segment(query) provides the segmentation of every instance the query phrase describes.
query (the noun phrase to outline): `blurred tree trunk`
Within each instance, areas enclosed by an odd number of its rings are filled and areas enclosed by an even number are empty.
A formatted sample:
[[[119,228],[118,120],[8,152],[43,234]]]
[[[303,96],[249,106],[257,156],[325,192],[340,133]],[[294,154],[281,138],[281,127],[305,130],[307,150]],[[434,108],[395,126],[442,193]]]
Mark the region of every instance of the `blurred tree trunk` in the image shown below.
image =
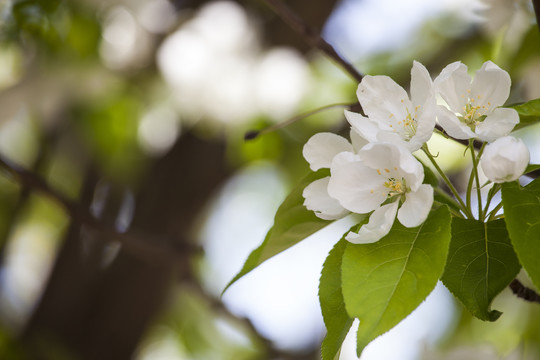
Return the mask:
[[[193,279],[190,272],[193,253],[184,253],[181,260],[174,266],[160,263],[150,264],[127,253],[121,249],[110,265],[103,265],[111,243],[100,234],[78,223],[72,222],[59,251],[46,288],[23,332],[22,339],[32,350],[32,358],[56,359],[57,355],[49,349],[51,342],[68,349],[70,356],[87,360],[129,359],[154,318],[161,311],[172,284],[183,279]],[[167,155],[157,161],[135,196],[135,211],[130,231],[146,237],[149,242],[165,241],[175,246],[192,242],[191,233],[195,219],[211,196],[230,174],[224,158],[224,147],[222,143],[202,140],[189,133],[183,135]],[[273,45],[291,45],[305,51],[307,45],[262,3],[246,2],[252,9],[263,13],[266,40]],[[311,27],[321,30],[336,1],[318,0],[308,3],[296,0],[288,2]],[[114,227],[124,197],[124,189],[112,188],[99,219]],[[100,175],[92,166],[88,171],[79,202],[86,208],[91,208]],[[204,1],[178,2],[178,6],[193,5],[198,6]]]
[[[25,340],[35,345],[41,339],[64,342],[78,357],[86,359],[128,359],[153,318],[161,308],[171,284],[190,271],[190,259],[192,254],[186,253],[176,267],[156,261],[155,265],[134,257],[121,249],[111,264],[103,268],[109,239],[96,239],[101,235],[76,223],[72,223],[60,251],[48,284],[43,296],[25,330]],[[134,218],[130,230],[138,234],[151,234],[147,241],[168,241],[174,246],[190,240],[191,225],[204,204],[229,174],[223,158],[224,149],[222,144],[203,141],[189,134],[185,134],[170,152],[156,163],[136,197]],[[113,191],[107,199],[102,220],[114,225],[123,198]],[[90,207],[97,180],[95,172],[89,171],[81,200],[85,206]]]

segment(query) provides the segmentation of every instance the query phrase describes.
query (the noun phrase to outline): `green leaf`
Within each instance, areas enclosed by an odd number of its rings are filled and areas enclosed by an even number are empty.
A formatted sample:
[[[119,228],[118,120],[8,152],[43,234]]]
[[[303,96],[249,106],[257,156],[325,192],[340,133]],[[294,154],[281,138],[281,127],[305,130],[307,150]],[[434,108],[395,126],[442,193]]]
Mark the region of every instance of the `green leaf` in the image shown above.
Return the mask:
[[[536,179],[525,186],[525,189],[530,192],[531,196],[533,194],[539,194],[540,192],[540,178],[538,178]]]
[[[540,165],[538,164],[529,164],[524,172],[524,174],[528,174],[537,170],[540,169]]]
[[[303,204],[304,200],[302,194],[305,187],[312,182],[329,175],[329,169],[322,169],[316,172],[310,172],[291,192],[277,210],[274,220],[273,226],[268,232],[262,244],[249,255],[243,267],[240,271],[229,283],[222,292],[224,292],[234,283],[239,279],[268,259],[291,247],[307,237],[331,223],[333,221],[324,220],[317,217],[314,212],[306,209]]]
[[[528,274],[537,288],[540,288],[540,248],[539,244],[540,236],[540,179],[536,179],[524,188],[520,186],[517,182],[504,183],[502,189],[502,197],[506,222],[511,241],[518,258],[521,264]]]
[[[342,259],[347,243],[343,237],[333,248],[326,259],[321,274],[319,288],[319,298],[324,322],[327,330],[327,334],[321,345],[322,360],[334,360],[339,354],[343,342],[353,322],[346,312],[345,305],[343,298],[341,283],[341,271]]]
[[[452,238],[450,244],[449,254],[442,280],[445,285],[465,306],[473,315],[482,320],[489,321],[495,321],[502,313],[495,310],[490,310],[491,301],[515,278],[520,269],[520,265],[511,245],[504,219],[492,221],[486,223],[473,219],[452,218]]]
[[[515,126],[514,130],[516,130],[524,127],[530,125],[540,122],[540,99],[535,99],[530,101],[529,101],[522,104],[507,106],[511,108],[515,109],[518,113],[520,117],[520,123]]]
[[[434,288],[444,269],[450,238],[450,214],[447,206],[442,206],[430,213],[426,221],[418,228],[405,228],[396,220],[389,234],[376,243],[363,245],[347,244],[343,258],[342,271],[343,294],[347,311],[350,317],[359,318],[360,324],[357,335],[357,350],[358,356],[369,342],[392,328],[415,309],[429,294]]]

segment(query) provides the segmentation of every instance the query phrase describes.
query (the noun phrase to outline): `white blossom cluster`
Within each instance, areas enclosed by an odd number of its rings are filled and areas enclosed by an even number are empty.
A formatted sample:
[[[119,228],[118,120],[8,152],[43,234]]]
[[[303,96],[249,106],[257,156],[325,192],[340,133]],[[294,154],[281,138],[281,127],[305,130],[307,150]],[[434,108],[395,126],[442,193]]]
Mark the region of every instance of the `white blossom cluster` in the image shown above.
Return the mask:
[[[501,107],[509,97],[511,82],[509,74],[490,61],[485,62],[473,79],[468,75],[466,66],[460,62],[449,63],[433,81],[425,66],[415,61],[411,70],[410,97],[403,88],[387,76],[365,76],[358,87],[357,96],[366,116],[345,110],[345,115],[351,127],[350,134],[351,141],[332,133],[319,133],[312,136],[304,146],[303,155],[314,171],[324,168],[330,169],[330,176],[314,181],[306,187],[303,193],[304,205],[321,219],[332,220],[341,218],[350,213],[371,214],[368,223],[362,226],[357,233],[351,231],[346,236],[347,240],[354,243],[371,243],[379,240],[389,232],[396,218],[406,227],[417,227],[425,221],[432,207],[434,198],[432,185],[423,184],[424,172],[422,165],[411,153],[420,149],[431,138],[437,122],[449,136],[458,139],[477,139],[487,143],[480,160],[480,166],[489,180],[498,183],[516,180],[525,170],[529,162],[529,151],[521,140],[508,135],[519,121],[519,116],[515,109]],[[437,105],[436,97],[442,98],[446,105]]]

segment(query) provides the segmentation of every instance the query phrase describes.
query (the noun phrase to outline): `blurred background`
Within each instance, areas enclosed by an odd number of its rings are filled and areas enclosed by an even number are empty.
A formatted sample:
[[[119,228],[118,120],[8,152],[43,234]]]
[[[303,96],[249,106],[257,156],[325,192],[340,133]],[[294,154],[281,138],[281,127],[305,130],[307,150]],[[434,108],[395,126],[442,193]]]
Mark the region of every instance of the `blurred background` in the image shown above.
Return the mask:
[[[350,224],[347,219],[339,221],[262,265],[232,286],[221,298],[221,291],[241,267],[248,254],[262,242],[276,210],[292,186],[310,170],[301,155],[302,146],[316,131],[348,132],[342,108],[329,109],[247,142],[244,133],[278,124],[298,114],[331,104],[355,104],[357,82],[290,28],[263,1],[147,0],[4,0],[0,4],[0,359],[319,359],[320,343],[325,333],[317,297],[318,276],[327,253]],[[313,27],[362,73],[388,75],[407,88],[413,59],[425,64],[434,78],[449,62],[462,60],[473,73],[489,58],[510,73],[514,82],[510,103],[540,98],[540,37],[531,1],[514,0],[381,0],[291,0],[286,2],[306,24]],[[493,307],[505,313],[496,323],[485,323],[472,318],[440,285],[420,308],[394,329],[368,346],[361,359],[540,359],[540,306],[517,299],[508,289],[497,298]],[[444,168],[457,180],[466,166],[460,145],[434,137],[431,144]],[[531,162],[540,164],[539,129],[529,128],[519,134],[531,148]],[[355,359],[354,333],[346,342],[340,359]],[[29,171],[12,173],[14,167]],[[129,245],[134,238],[141,246]]]

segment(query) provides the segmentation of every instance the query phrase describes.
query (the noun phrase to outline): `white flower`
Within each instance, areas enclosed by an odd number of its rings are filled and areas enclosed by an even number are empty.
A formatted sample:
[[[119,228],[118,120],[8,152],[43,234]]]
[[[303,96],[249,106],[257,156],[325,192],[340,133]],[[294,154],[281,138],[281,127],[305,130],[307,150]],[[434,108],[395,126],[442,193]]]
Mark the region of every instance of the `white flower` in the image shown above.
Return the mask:
[[[330,178],[329,176],[314,181],[307,186],[306,187],[303,192],[303,196],[305,200],[303,205],[309,210],[314,211],[315,215],[320,218],[326,220],[334,220],[339,219],[349,214],[349,211],[341,206],[338,201],[329,196],[328,191],[328,185]]]
[[[491,61],[486,61],[476,73],[473,81],[467,73],[467,67],[460,62],[454,62],[444,68],[434,82],[436,90],[446,102],[449,107],[439,106],[438,119],[439,123],[449,135],[457,139],[477,138],[481,140],[490,142],[509,134],[519,121],[519,116],[516,110],[507,108],[501,108],[509,96],[511,83],[511,79],[507,72],[501,69]]]
[[[304,158],[308,161],[313,172],[323,168],[330,168],[333,159],[337,154],[345,152],[353,154],[359,149],[366,144],[365,140],[353,131],[351,131],[351,136],[352,144],[346,139],[336,134],[323,132],[313,135],[304,146],[303,151]],[[308,210],[314,211],[315,215],[326,220],[333,220],[341,218],[350,213],[340,205],[338,201],[329,196],[327,188],[330,178],[329,176],[314,181],[307,186],[303,191],[304,205]]]
[[[410,99],[405,90],[390,78],[386,76],[365,76],[358,87],[357,96],[367,117],[345,110],[345,116],[353,128],[363,137],[372,142],[389,142],[402,145],[411,151],[417,150],[430,139],[435,126],[436,106],[432,80],[426,68],[418,62],[414,61],[411,73]]]
[[[513,181],[519,178],[524,172],[529,162],[530,158],[529,150],[522,140],[511,136],[506,136],[496,140],[486,146],[480,160],[480,165],[487,178],[493,182],[500,183]]]
[[[361,227],[358,233],[348,232],[346,239],[354,243],[369,243],[377,241],[389,232],[395,219],[396,215],[401,224],[407,227],[416,227],[423,223],[427,217],[433,203],[433,189],[430,185],[422,184],[424,173],[421,163],[405,148],[389,143],[370,143],[362,148],[357,154],[350,152],[343,152],[334,157],[331,167],[331,175],[328,187],[328,194],[340,203],[342,207],[352,212],[363,214],[373,212],[368,223]]]

